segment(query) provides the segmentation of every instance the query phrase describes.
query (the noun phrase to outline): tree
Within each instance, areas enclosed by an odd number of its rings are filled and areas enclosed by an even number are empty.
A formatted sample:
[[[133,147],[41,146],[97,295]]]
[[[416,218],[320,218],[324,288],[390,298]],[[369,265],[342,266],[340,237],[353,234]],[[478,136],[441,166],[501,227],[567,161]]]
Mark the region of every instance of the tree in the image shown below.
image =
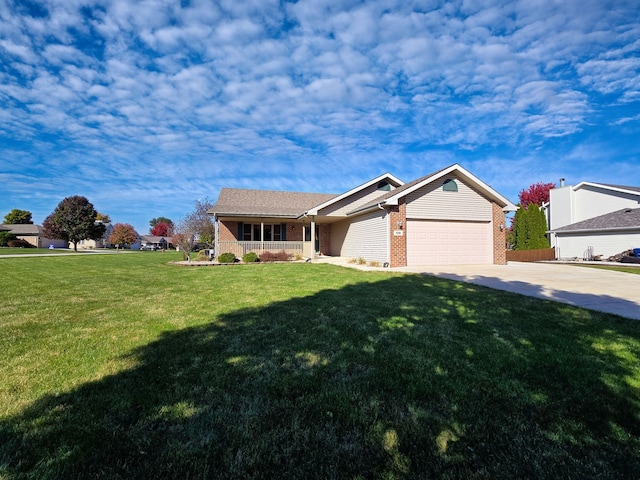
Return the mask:
[[[194,204],[194,210],[178,223],[175,230],[175,233],[172,238],[172,243],[181,249],[186,260],[190,262],[190,257],[191,253],[195,248],[198,242],[212,245],[214,238],[214,226],[210,216],[206,212],[213,205],[206,199],[203,201],[196,200]]]
[[[162,221],[156,223],[150,231],[150,234],[154,236],[162,236],[160,237],[170,236],[172,232],[172,225],[170,225],[166,222]]]
[[[215,228],[211,216],[206,212],[214,205],[206,197],[203,201],[197,200],[194,203],[194,211],[189,216],[194,225],[194,229],[198,238],[199,242],[208,246],[213,246],[215,235]]]
[[[149,224],[150,226],[150,233],[153,235],[152,231],[155,226],[159,223],[165,223],[169,225],[168,235],[172,235],[174,230],[175,226],[172,220],[168,218],[164,217],[158,217],[150,220]]]
[[[111,223],[111,220],[109,215],[98,212],[95,220],[101,222],[105,224],[107,224]]]
[[[72,196],[64,199],[60,202],[52,214],[47,217],[43,223],[45,237],[65,240],[74,244],[74,251],[77,251],[77,243],[82,240],[87,239],[99,240],[104,233],[106,228],[104,224],[96,221],[97,213],[92,204],[84,196]]]
[[[171,239],[171,243],[177,247],[183,252],[183,256],[185,260],[190,261],[191,252],[192,252],[195,246],[195,237],[187,231],[182,231],[182,226],[178,226],[179,233],[175,233]]]
[[[515,214],[510,242],[515,250],[523,250],[549,248],[549,242],[546,236],[546,218],[544,212],[535,204],[531,203],[527,209],[520,206]]]
[[[4,221],[5,224],[33,224],[32,217],[32,213],[29,211],[17,209],[13,209],[5,216]]]
[[[123,245],[129,246],[137,241],[137,234],[133,226],[129,224],[125,223],[116,223],[113,227],[113,229],[109,237],[109,243],[116,245]]]
[[[545,183],[539,182],[529,186],[527,190],[522,190],[519,194],[520,205],[526,210],[530,204],[534,204],[541,206],[548,202],[550,194],[549,193],[550,189],[555,188],[555,183]]]

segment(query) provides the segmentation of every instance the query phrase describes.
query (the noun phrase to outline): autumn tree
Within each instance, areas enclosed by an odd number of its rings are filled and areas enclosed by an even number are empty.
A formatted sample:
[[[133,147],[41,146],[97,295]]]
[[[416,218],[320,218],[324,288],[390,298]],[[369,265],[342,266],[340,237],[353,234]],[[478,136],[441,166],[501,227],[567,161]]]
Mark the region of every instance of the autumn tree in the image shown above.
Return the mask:
[[[190,256],[198,243],[203,243],[209,245],[213,244],[214,236],[214,226],[211,217],[206,213],[213,204],[206,199],[202,201],[198,200],[194,203],[194,210],[190,213],[177,224],[174,234],[172,238],[172,243],[180,248],[186,260],[190,261]]]
[[[92,204],[84,196],[73,196],[65,198],[61,201],[53,212],[47,217],[43,223],[44,233],[46,237],[60,239],[73,243],[74,247],[74,251],[77,251],[77,243],[82,240],[89,239],[97,240],[101,238],[104,233],[106,228],[104,224],[95,221],[97,213]]]
[[[546,235],[547,227],[546,215],[541,208],[545,203],[549,202],[550,190],[555,187],[555,183],[547,183],[539,182],[529,186],[527,189],[523,189],[519,194],[519,207],[514,217],[508,238],[509,245],[516,250],[523,250],[545,248],[549,248],[549,241]]]
[[[529,204],[535,204],[540,207],[549,201],[549,191],[556,186],[554,183],[545,183],[539,182],[529,186],[526,190],[523,189],[519,194],[519,198],[520,204],[524,209],[528,208]]]
[[[150,231],[151,235],[164,237],[172,234],[173,225],[163,221],[156,223]]]
[[[175,225],[171,219],[164,217],[158,217],[150,220],[149,224],[150,226],[150,232],[152,235],[156,235],[153,233],[154,226],[155,228],[158,223],[164,223],[168,225],[168,233],[167,233],[163,235],[158,235],[156,236],[161,236],[172,235],[174,230]]]
[[[129,246],[137,241],[137,234],[133,226],[129,224],[125,223],[116,223],[113,227],[113,229],[109,237],[109,243],[116,245]]]
[[[107,224],[111,223],[111,220],[109,215],[98,212],[97,211],[96,220],[96,221],[103,222],[101,223]]]
[[[206,197],[203,201],[197,200],[194,203],[194,210],[189,216],[196,232],[198,242],[208,246],[212,246],[214,242],[215,234],[214,224],[211,216],[206,212],[214,205]]]
[[[33,224],[32,218],[32,214],[30,211],[17,209],[12,209],[4,218],[4,224]]]

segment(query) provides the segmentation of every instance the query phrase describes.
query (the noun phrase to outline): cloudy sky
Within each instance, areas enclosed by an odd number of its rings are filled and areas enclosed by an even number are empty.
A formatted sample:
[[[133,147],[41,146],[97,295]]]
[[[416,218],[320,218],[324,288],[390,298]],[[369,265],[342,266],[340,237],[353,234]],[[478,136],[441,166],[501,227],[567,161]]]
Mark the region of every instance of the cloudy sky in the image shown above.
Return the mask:
[[[326,0],[94,0],[0,0],[0,219],[13,208],[31,211],[39,224],[65,196],[83,195],[115,222],[131,223],[141,234],[148,233],[150,219],[161,215],[177,221],[192,209],[195,199],[215,201],[221,186],[340,193],[388,171],[406,182],[457,162],[516,203],[518,192],[535,182],[556,182],[562,176],[572,185],[584,180],[640,186],[640,3],[636,0],[524,0],[488,1],[388,0],[370,1]]]

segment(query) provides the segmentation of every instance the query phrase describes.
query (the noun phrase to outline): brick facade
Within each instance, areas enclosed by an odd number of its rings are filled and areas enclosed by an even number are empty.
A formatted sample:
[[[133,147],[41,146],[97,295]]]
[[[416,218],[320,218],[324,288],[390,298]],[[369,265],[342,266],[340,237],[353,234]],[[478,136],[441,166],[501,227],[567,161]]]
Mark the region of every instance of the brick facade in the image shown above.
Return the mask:
[[[493,264],[503,265],[507,265],[506,256],[506,221],[505,214],[500,206],[493,202],[492,203],[492,210],[493,242]]]
[[[394,206],[390,207],[389,215],[390,235],[390,267],[399,267],[407,265],[407,250],[406,227],[406,204],[404,199],[401,199],[398,206]],[[402,222],[403,235],[399,236],[394,235],[394,230],[399,230],[398,222]]]
[[[238,227],[239,222],[235,221],[219,221],[219,241],[237,241]]]

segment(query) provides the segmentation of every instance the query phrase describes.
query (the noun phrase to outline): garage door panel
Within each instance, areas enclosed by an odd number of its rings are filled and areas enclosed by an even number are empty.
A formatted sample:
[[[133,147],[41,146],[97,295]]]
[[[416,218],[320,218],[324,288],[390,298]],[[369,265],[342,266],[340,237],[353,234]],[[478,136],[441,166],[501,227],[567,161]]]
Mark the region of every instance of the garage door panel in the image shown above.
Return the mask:
[[[493,263],[492,235],[491,224],[487,222],[452,222],[440,221],[408,220],[406,232],[407,238],[407,260],[409,265],[476,264],[488,264]]]

